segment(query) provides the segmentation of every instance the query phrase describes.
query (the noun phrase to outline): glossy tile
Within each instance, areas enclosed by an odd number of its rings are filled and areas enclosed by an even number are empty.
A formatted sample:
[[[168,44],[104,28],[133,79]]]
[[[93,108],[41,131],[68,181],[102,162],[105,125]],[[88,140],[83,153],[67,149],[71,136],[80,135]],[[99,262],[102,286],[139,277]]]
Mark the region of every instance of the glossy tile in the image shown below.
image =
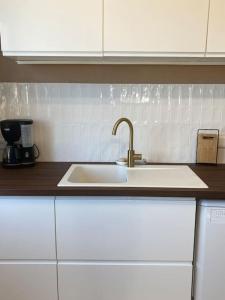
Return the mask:
[[[126,156],[128,144],[128,128],[123,124],[118,130],[118,134],[115,138],[111,133],[114,122],[121,117],[129,117],[133,123],[135,131],[135,151],[142,153],[150,162],[178,162],[182,163],[195,161],[196,147],[196,136],[198,128],[218,128],[225,135],[225,85],[190,85],[148,84],[84,84],[0,83],[0,119],[29,117],[34,119],[35,140],[41,151],[40,161],[114,161],[122,156]],[[220,150],[220,161],[225,162],[223,150]],[[1,148],[2,136],[0,142]]]

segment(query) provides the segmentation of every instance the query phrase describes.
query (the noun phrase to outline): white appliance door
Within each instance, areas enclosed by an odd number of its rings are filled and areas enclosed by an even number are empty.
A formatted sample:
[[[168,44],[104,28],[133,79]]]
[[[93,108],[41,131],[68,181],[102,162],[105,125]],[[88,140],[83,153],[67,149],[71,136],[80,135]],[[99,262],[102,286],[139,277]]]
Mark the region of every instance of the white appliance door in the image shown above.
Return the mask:
[[[217,201],[203,201],[199,207],[197,215],[198,219],[198,231],[196,248],[195,283],[194,287],[195,300],[225,300],[225,201],[215,202]]]

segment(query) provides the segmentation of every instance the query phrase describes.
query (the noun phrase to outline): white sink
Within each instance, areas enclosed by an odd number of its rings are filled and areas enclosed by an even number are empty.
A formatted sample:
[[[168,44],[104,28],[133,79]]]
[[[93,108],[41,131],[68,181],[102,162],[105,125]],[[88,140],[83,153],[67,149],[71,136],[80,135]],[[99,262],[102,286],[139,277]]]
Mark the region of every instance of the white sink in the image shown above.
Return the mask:
[[[179,188],[209,188],[187,165],[156,165],[152,166],[148,165],[129,168],[122,166],[113,165],[79,164],[73,164],[68,170],[61,180],[58,185],[60,187],[86,187],[90,186],[95,187],[134,187]]]
[[[95,185],[99,183],[106,184],[114,184],[127,182],[127,172],[126,168],[122,168],[115,165],[72,165],[64,177],[65,177],[66,181],[71,183],[82,184],[93,184]]]

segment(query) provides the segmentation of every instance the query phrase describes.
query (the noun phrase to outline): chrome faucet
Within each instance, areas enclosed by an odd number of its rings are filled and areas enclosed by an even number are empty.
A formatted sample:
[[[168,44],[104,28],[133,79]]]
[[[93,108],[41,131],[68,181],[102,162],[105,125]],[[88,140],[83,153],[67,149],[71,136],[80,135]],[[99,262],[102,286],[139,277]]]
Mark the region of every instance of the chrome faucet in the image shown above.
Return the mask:
[[[126,122],[128,124],[130,133],[129,138],[129,146],[127,160],[128,167],[134,167],[135,161],[136,160],[140,160],[142,159],[142,155],[140,154],[135,154],[135,152],[133,148],[133,143],[134,133],[133,126],[130,120],[126,118],[120,118],[120,119],[115,122],[117,123],[115,123],[112,131],[112,135],[116,135],[118,127],[122,122]]]

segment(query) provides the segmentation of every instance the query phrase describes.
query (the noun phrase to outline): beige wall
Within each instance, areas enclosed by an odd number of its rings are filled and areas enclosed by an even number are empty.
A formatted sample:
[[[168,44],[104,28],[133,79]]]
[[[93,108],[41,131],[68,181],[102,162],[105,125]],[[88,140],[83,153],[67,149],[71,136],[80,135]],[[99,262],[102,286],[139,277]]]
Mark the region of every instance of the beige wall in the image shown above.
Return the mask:
[[[0,82],[63,82],[86,83],[225,83],[225,66],[189,66],[147,65],[17,65],[13,60],[0,56]]]

